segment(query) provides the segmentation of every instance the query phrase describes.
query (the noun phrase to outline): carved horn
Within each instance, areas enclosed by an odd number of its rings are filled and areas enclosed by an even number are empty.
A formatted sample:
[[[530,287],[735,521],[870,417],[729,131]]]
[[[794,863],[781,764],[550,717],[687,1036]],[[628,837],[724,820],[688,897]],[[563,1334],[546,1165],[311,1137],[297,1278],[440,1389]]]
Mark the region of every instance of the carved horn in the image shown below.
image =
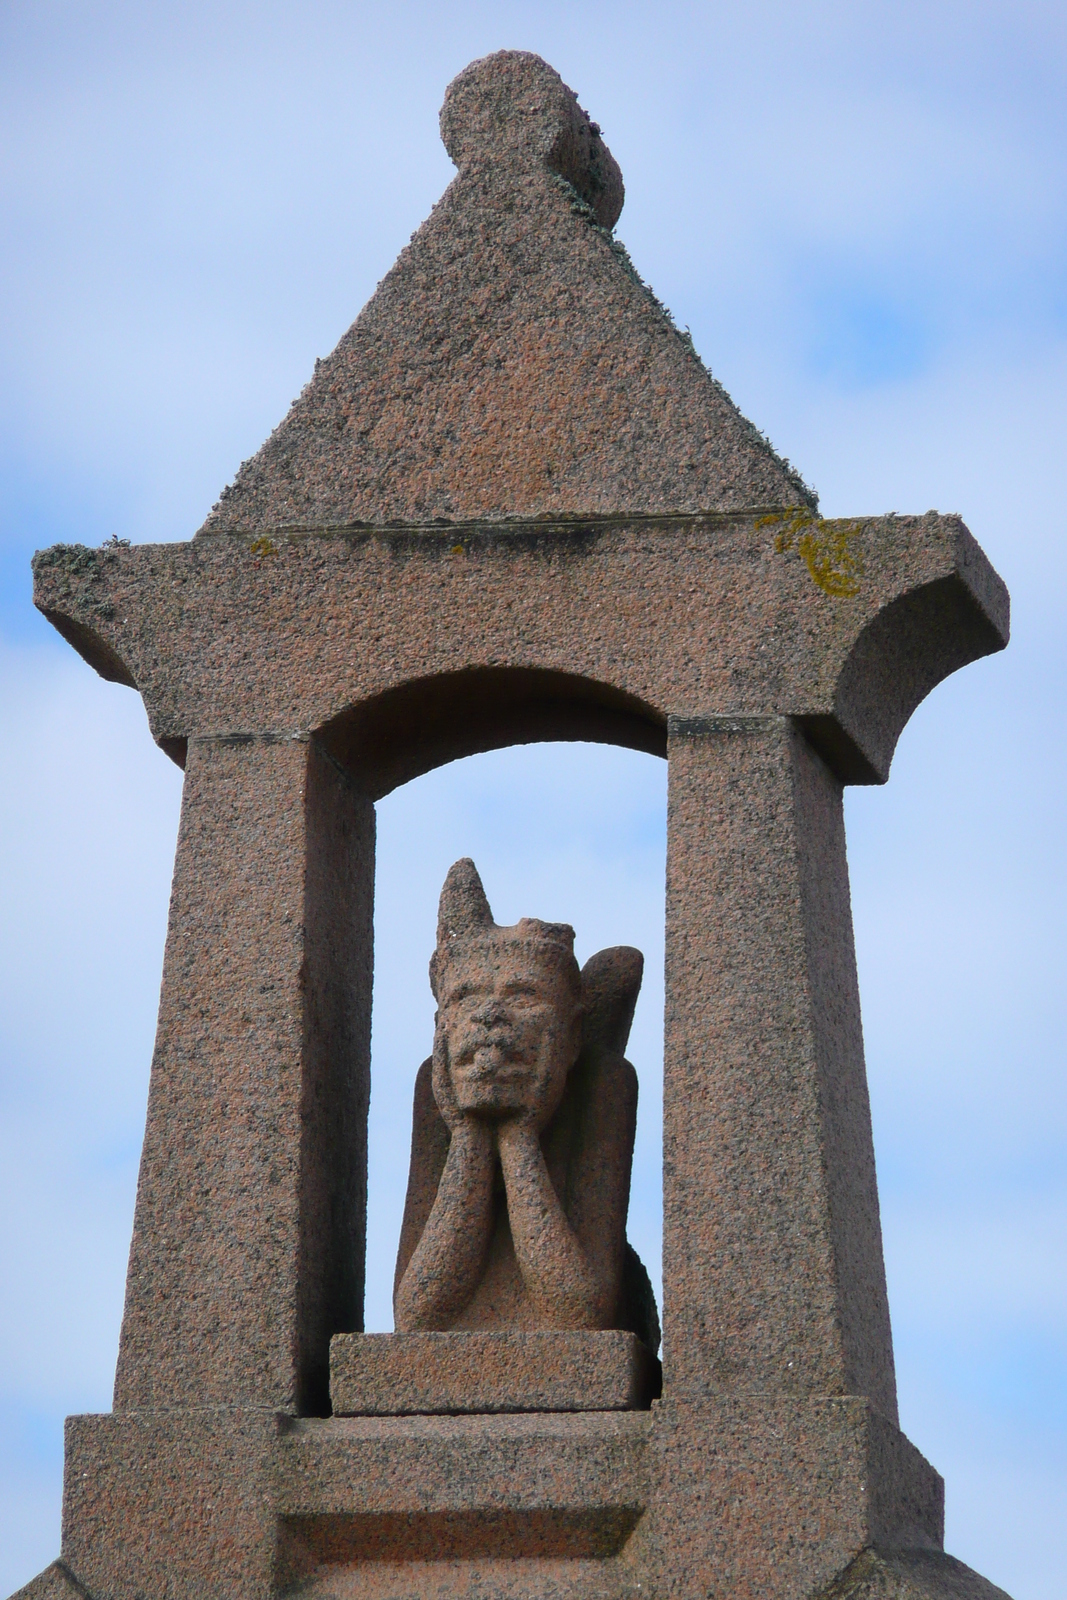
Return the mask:
[[[462,858],[453,865],[447,875],[440,898],[437,934],[438,945],[445,945],[452,939],[490,929],[494,926],[493,916],[476,866],[471,858]]]

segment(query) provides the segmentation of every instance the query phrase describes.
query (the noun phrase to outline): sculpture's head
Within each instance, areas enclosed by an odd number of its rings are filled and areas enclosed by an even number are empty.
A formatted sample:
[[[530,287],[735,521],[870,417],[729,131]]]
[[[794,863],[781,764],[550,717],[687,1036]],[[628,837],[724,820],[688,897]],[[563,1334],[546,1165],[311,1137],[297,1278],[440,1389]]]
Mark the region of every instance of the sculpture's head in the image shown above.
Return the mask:
[[[446,1075],[456,1111],[496,1119],[526,1113],[542,1127],[558,1106],[581,1045],[581,977],[573,951],[574,931],[569,926],[525,918],[513,926],[496,926],[474,863],[465,858],[451,868],[441,895],[436,949],[430,963],[431,986],[438,1003],[434,1054]]]

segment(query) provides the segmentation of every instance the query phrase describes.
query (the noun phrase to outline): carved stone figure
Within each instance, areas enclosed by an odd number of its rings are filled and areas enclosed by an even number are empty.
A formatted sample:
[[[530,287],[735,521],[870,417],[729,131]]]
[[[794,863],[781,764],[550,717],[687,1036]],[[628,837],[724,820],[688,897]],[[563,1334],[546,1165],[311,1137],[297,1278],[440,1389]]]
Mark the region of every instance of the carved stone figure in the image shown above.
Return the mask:
[[[637,1074],[623,1055],[641,982],[643,957],[624,946],[599,952],[579,972],[570,926],[525,918],[510,928],[496,925],[474,863],[466,858],[452,866],[443,888],[429,980],[438,1004],[433,1056],[420,1067],[415,1089],[411,1168],[393,1295],[397,1331],[510,1328],[630,1329],[655,1352],[660,1338],[649,1278],[625,1236],[637,1101]]]

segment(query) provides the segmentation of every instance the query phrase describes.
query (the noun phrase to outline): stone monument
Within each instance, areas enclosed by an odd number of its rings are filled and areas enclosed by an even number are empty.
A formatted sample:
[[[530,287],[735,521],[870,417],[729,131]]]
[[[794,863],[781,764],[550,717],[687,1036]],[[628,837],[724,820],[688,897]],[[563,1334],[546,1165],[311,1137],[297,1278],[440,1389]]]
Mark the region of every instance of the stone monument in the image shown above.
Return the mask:
[[[355,323],[189,544],[45,550],[35,560],[35,603],[100,675],[141,692],[154,738],[186,773],[113,1411],[67,1421],[62,1556],[22,1594],[100,1600],[263,1600],[273,1596],[728,1597],[732,1600],[991,1600],[999,1592],[942,1551],[942,1479],[899,1431],[844,851],[842,785],[885,782],[900,729],[944,676],[1008,641],[1006,590],[958,516],[820,518],[814,495],[736,410],[640,279],[614,235],[623,182],[596,126],[538,57],[507,51],[473,64],[447,89],[441,131],[459,174]],[[495,925],[470,864],[449,874],[433,971],[441,1014],[418,1091],[393,1336],[362,1336],[375,800],[417,774],[472,752],[543,739],[598,740],[656,753],[669,761],[664,1092],[663,1382],[654,1359],[655,1307],[624,1233],[635,1081],[622,1056],[641,967],[636,951],[603,952],[579,974],[562,924]]]

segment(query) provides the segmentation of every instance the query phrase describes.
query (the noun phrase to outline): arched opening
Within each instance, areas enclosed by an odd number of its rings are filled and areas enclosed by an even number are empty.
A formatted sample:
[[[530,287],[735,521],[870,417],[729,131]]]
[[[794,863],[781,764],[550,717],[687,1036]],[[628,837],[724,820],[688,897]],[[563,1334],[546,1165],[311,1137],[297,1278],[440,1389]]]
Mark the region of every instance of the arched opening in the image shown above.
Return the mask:
[[[636,697],[611,685],[559,671],[527,667],[479,667],[406,682],[347,709],[319,730],[318,737],[333,757],[357,776],[361,788],[375,801],[413,779],[460,758],[509,746],[548,741],[581,741],[617,746],[666,757],[666,716]]]
[[[397,787],[378,805],[374,985],[370,1122],[366,1329],[385,1332],[392,1328],[392,1282],[408,1169],[414,1078],[432,1043],[434,1007],[426,972],[435,937],[437,897],[452,861],[467,854],[477,862],[497,921],[512,922],[525,915],[573,923],[580,962],[607,945],[633,944],[645,953],[645,977],[627,1053],[639,1072],[640,1096],[628,1235],[648,1269],[661,1302],[663,962],[667,766],[636,750],[577,741],[507,748],[453,762]],[[403,757],[429,767],[422,744]]]

